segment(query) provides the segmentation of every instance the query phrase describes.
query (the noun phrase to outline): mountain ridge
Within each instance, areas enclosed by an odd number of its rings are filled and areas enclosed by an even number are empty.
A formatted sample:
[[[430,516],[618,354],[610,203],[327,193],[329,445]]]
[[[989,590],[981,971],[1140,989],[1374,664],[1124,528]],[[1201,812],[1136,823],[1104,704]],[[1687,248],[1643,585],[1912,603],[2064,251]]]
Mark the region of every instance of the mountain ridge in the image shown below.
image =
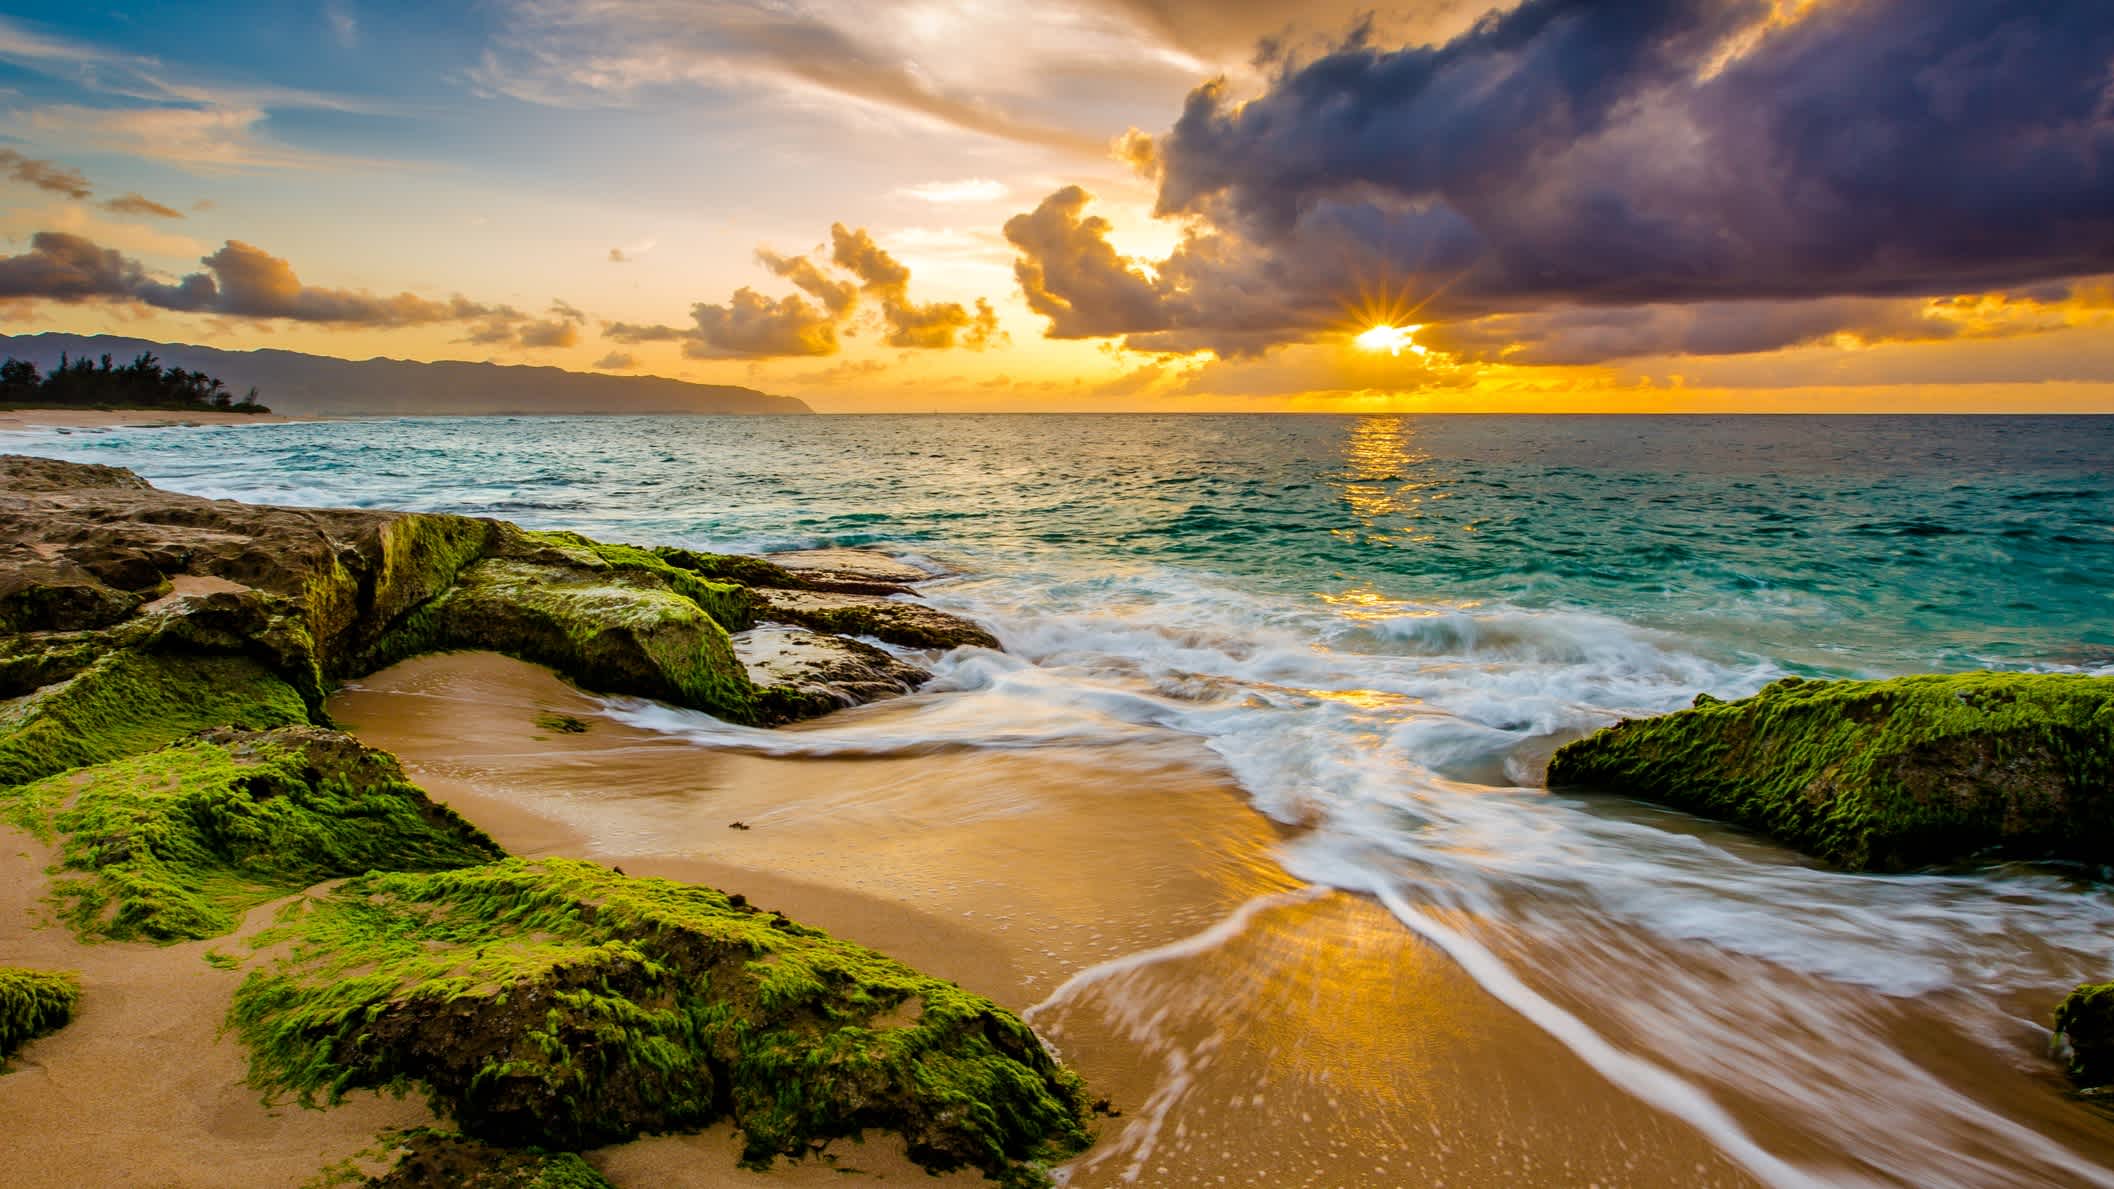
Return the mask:
[[[30,360],[46,371],[64,354],[95,357],[108,353],[123,364],[143,351],[154,353],[164,365],[209,372],[238,394],[253,386],[275,413],[290,415],[470,415],[813,414],[803,401],[739,386],[702,384],[656,376],[626,376],[572,371],[552,366],[450,360],[425,362],[376,356],[360,361],[266,347],[244,351],[116,336],[45,333],[0,336],[0,355]]]

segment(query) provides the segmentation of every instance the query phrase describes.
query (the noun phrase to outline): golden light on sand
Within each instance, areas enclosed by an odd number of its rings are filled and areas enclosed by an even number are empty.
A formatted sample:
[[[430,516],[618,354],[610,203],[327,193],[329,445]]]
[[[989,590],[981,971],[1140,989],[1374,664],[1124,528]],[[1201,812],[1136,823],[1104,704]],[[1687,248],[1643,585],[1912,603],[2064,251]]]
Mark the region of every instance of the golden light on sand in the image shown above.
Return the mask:
[[[1422,326],[1397,326],[1389,324],[1376,324],[1355,336],[1353,343],[1361,349],[1375,352],[1383,350],[1399,357],[1405,348],[1419,355],[1425,354],[1425,349],[1413,341],[1413,333]]]

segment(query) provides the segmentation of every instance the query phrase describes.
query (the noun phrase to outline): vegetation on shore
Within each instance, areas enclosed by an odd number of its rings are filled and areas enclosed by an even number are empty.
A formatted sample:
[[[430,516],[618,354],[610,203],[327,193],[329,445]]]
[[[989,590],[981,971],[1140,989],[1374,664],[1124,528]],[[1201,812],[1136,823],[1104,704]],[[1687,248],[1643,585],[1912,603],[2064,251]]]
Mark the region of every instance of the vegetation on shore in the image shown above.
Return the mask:
[[[0,362],[0,408],[140,409],[257,414],[269,413],[254,387],[238,400],[221,380],[201,372],[162,367],[154,354],[143,352],[127,365],[115,366],[111,355],[102,355],[99,361],[64,356],[49,375],[41,375],[34,362],[10,357]]]
[[[406,781],[394,758],[337,732],[303,726],[253,732],[219,728],[170,746],[0,791],[0,815],[38,835],[63,839],[51,892],[68,924],[85,939],[165,941],[216,937],[233,930],[246,909],[323,881],[377,869],[424,870],[491,862],[504,854],[488,837]]]
[[[588,688],[663,698],[748,723],[835,707],[808,687],[754,682],[728,634],[753,625],[763,598],[731,575],[800,581],[768,562],[614,545],[461,516],[260,508],[168,495],[117,469],[14,458],[0,465],[0,593],[0,822],[60,843],[49,898],[84,941],[155,941],[223,936],[256,904],[305,889],[269,931],[229,1014],[260,1087],[328,1100],[354,1088],[424,1086],[470,1138],[426,1132],[376,1185],[422,1184],[479,1169],[477,1184],[589,1189],[603,1182],[578,1158],[521,1151],[495,1159],[483,1144],[568,1149],[733,1118],[755,1163],[810,1153],[813,1142],[881,1127],[904,1135],[913,1158],[934,1169],[971,1166],[1012,1184],[1043,1182],[1042,1164],[1085,1146],[1083,1090],[1016,1016],[979,997],[722,893],[560,860],[522,863],[406,780],[395,760],[329,728],[322,707],[327,684],[435,648],[492,648],[551,665]],[[21,1015],[3,998],[5,1036],[62,1022],[76,992],[62,977],[23,975],[38,997]],[[900,663],[866,646],[841,640],[848,662]],[[216,950],[206,960],[224,969],[242,960]]]
[[[712,889],[626,876],[589,863],[548,858],[424,874],[374,873],[292,904],[256,944],[281,948],[238,989],[231,1022],[252,1053],[253,1080],[262,1088],[326,1101],[352,1089],[420,1084],[467,1135],[506,1146],[589,1147],[730,1118],[743,1133],[748,1162],[805,1154],[814,1142],[878,1127],[904,1135],[912,1158],[935,1171],[970,1166],[1002,1181],[1038,1182],[1037,1162],[1062,1158],[1087,1144],[1085,1092],[1017,1017],[985,999]]]
[[[1596,788],[1656,801],[1752,827],[1846,869],[1900,871],[1976,858],[2057,859],[2103,866],[2114,862],[2114,677],[1981,672],[1862,681],[1782,679],[1747,699],[1726,702],[1701,694],[1693,707],[1654,719],[1624,722],[1559,749],[1548,768],[1549,786]]]
[[[57,1030],[69,1022],[80,994],[78,977],[71,973],[0,967],[0,1066],[28,1040]]]

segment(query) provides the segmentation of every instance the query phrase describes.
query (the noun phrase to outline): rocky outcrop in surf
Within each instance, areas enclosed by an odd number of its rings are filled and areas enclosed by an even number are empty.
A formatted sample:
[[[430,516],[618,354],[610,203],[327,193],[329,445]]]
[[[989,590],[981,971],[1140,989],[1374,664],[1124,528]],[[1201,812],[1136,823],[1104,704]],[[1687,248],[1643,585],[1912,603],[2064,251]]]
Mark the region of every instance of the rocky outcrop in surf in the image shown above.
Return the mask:
[[[477,1167],[483,1185],[592,1186],[602,1181],[577,1157],[543,1154],[732,1119],[754,1164],[873,1128],[901,1134],[913,1159],[935,1170],[972,1167],[1009,1184],[1047,1183],[1041,1165],[1085,1146],[1085,1092],[1015,1015],[980,997],[723,893],[557,859],[522,862],[407,780],[397,761],[330,727],[321,708],[328,686],[420,652],[489,648],[548,665],[589,689],[663,699],[743,723],[772,724],[914,689],[926,672],[876,644],[834,633],[804,597],[854,601],[860,634],[917,647],[996,643],[975,626],[906,600],[913,570],[870,557],[776,561],[621,545],[456,515],[261,507],[163,493],[119,469],[4,457],[0,486],[0,823],[58,846],[43,901],[84,942],[161,942],[229,936],[252,907],[305,891],[242,956],[215,953],[216,964],[251,967],[229,1013],[260,1089],[331,1100],[353,1088],[422,1085],[468,1137],[421,1132],[377,1184],[424,1184],[430,1170]],[[69,976],[0,970],[0,1053],[64,1022],[79,991]]]
[[[746,667],[733,636],[774,618],[825,636],[853,633],[921,649],[997,642],[973,623],[906,600],[900,581],[847,578],[840,567],[813,576],[768,560],[600,543],[574,533],[529,531],[505,522],[443,514],[256,506],[160,492],[123,469],[28,458],[0,462],[0,697],[36,696],[0,721],[0,777],[15,783],[216,725],[263,727],[317,718],[326,685],[422,652],[483,647],[549,665],[588,689],[662,699],[747,724],[784,721],[915,688],[923,671],[880,650],[819,644],[833,659],[788,676],[780,666]],[[864,564],[899,580],[922,572],[866,555]],[[96,747],[115,731],[127,737],[123,747]]]
[[[2071,860],[2101,866],[2114,862],[2114,677],[1986,672],[1862,681],[1779,680],[1750,698],[1726,702],[1701,694],[1692,708],[1649,720],[1625,721],[1557,750],[1548,769],[1549,786],[1600,789],[1660,802],[1754,828],[1839,866],[1856,870],[1900,871],[1979,858]]]

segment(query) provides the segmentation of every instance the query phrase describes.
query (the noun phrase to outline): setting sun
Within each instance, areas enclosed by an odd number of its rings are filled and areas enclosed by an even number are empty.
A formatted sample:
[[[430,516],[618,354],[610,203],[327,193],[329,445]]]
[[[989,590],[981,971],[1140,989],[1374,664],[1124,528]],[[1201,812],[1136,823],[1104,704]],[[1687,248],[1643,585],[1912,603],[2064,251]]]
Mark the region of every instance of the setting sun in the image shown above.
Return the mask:
[[[1398,357],[1405,348],[1417,354],[1423,354],[1425,349],[1414,343],[1412,337],[1421,326],[1398,326],[1382,324],[1373,326],[1355,337],[1354,342],[1360,349],[1371,351],[1385,350]]]

